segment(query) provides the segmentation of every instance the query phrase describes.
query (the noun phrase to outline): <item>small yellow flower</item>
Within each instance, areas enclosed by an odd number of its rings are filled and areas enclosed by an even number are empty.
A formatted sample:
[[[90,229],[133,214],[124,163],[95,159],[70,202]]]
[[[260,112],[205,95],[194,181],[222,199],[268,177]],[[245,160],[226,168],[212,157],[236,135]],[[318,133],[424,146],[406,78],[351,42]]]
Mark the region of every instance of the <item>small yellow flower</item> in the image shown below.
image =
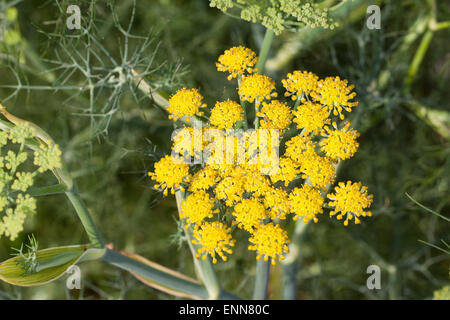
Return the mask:
[[[8,137],[13,143],[17,143],[21,144],[24,143],[26,139],[31,138],[35,135],[35,130],[27,123],[19,123],[10,129]]]
[[[321,103],[327,106],[331,112],[332,110],[335,117],[339,115],[341,120],[343,120],[345,116],[341,113],[344,110],[350,113],[352,108],[358,105],[357,101],[353,102],[351,101],[356,95],[356,93],[351,91],[354,89],[354,85],[348,85],[348,80],[342,80],[338,77],[328,77],[323,80],[320,80],[316,91],[312,92],[311,96]]]
[[[291,110],[286,104],[277,100],[273,100],[268,103],[264,102],[262,103],[263,107],[261,109],[257,114],[258,117],[263,117],[260,121],[260,127],[266,129],[277,129],[282,130],[286,129],[290,125],[292,121],[292,117]]]
[[[369,208],[373,200],[373,195],[368,194],[367,187],[363,186],[360,182],[354,183],[347,181],[347,183],[341,182],[335,188],[335,194],[327,194],[327,198],[331,200],[328,204],[330,207],[334,207],[334,211],[330,211],[330,216],[337,214],[337,219],[342,220],[345,216],[344,225],[348,226],[348,220],[352,220],[355,215],[355,224],[360,224],[359,216],[370,216],[373,214],[369,211],[367,212],[363,210]]]
[[[330,157],[336,160],[340,159],[343,160],[351,158],[356,152],[360,144],[355,140],[359,137],[359,133],[355,130],[349,129],[350,123],[347,123],[342,130],[332,130],[325,126],[326,138],[322,141],[320,143],[322,151],[326,153]]]
[[[181,203],[181,207],[180,218],[182,219],[186,218],[186,222],[189,224],[200,224],[207,218],[212,218],[215,211],[213,210],[214,206],[214,202],[206,192],[202,190],[196,192],[191,194]],[[188,228],[188,224],[184,227]]]
[[[174,142],[172,147],[172,151],[182,156],[191,155],[189,156],[194,156],[195,152],[194,137],[194,128],[190,127],[184,127],[176,133],[173,139]]]
[[[256,259],[259,260],[262,256],[265,262],[270,258],[272,259],[271,263],[275,266],[277,258],[281,262],[284,258],[284,254],[287,254],[289,251],[288,245],[289,241],[286,231],[279,226],[272,223],[265,224],[267,225],[262,225],[257,229],[256,229],[248,241],[252,243],[248,248],[249,250],[256,251],[257,255]]]
[[[334,183],[335,169],[333,163],[331,159],[327,157],[323,157],[314,152],[309,155],[307,160],[302,161],[301,166],[301,170],[303,174],[303,179],[309,179],[310,183],[315,186],[319,188],[325,188],[329,184]]]
[[[306,136],[297,135],[286,142],[286,150],[284,155],[287,156],[300,165],[305,161],[309,161],[308,160],[314,152],[314,145],[310,137]]]
[[[246,147],[246,160],[249,162],[247,163],[256,165],[256,167],[262,174],[267,175],[277,169],[277,166],[276,166],[279,154],[278,150],[279,146],[279,132],[276,130],[254,130],[250,136],[250,139],[246,141],[245,145]]]
[[[244,74],[245,72],[250,73],[258,71],[252,67],[257,63],[258,59],[255,53],[251,50],[242,46],[237,47],[233,47],[227,50],[225,50],[224,54],[220,55],[218,61],[216,65],[218,71],[229,72],[228,80]]]
[[[196,173],[194,175],[191,182],[189,187],[189,191],[206,190],[207,190],[212,187],[216,184],[219,178],[219,174],[218,173],[215,169],[210,166],[207,165]]]
[[[260,171],[256,165],[246,165],[238,167],[241,177],[243,177],[244,184],[244,188],[245,192],[252,193],[256,196],[262,195],[269,187],[269,182],[267,178],[263,175],[262,175]]]
[[[294,161],[290,158],[286,157],[281,157],[279,161],[279,167],[278,171],[270,176],[270,177],[273,182],[282,181],[283,181],[286,188],[289,184],[291,182],[301,173],[299,164]]]
[[[323,209],[324,199],[321,195],[320,190],[311,186],[304,184],[301,188],[296,188],[290,193],[289,198],[289,203],[291,207],[291,212],[295,213],[293,220],[297,220],[298,218],[302,218],[305,223],[309,222],[311,220],[317,221],[316,215],[323,213]]]
[[[244,193],[244,179],[240,177],[236,176],[229,176],[226,177],[218,183],[214,191],[217,199],[225,201],[226,205],[231,207],[237,202],[241,200]]]
[[[155,189],[161,188],[164,192],[164,196],[168,194],[169,189],[173,195],[175,189],[179,189],[184,190],[181,186],[182,183],[188,181],[190,177],[189,172],[189,165],[181,162],[177,158],[176,162],[171,155],[167,155],[154,165],[154,173],[150,172],[148,174],[152,179],[156,181],[160,185],[155,185]]]
[[[0,224],[0,235],[4,234],[7,238],[8,236],[12,241],[16,239],[19,233],[23,230],[23,226],[26,216],[21,213],[13,213],[13,210],[10,208],[6,211],[6,215],[4,215]]]
[[[325,124],[327,124],[330,122],[328,109],[319,104],[314,103],[308,101],[298,107],[294,113],[295,117],[293,121],[297,124],[297,128],[299,129],[303,128],[306,133],[312,133],[317,134],[321,131]]]
[[[186,122],[190,122],[190,118],[197,114],[199,115],[203,115],[203,112],[199,112],[199,108],[206,107],[206,106],[203,102],[203,97],[197,89],[188,89],[184,88],[177,91],[169,100],[169,105],[167,109],[170,114],[169,119],[176,121],[181,118],[185,117]]]
[[[17,179],[15,179],[11,187],[12,190],[21,190],[19,191],[25,192],[28,188],[32,186],[34,181],[33,179],[34,175],[32,173],[28,172],[17,172],[16,175]]]
[[[232,248],[236,241],[232,239],[231,232],[231,228],[227,228],[226,225],[220,222],[207,222],[199,226],[194,227],[194,240],[192,240],[192,243],[197,244],[201,246],[198,250],[196,256],[197,259],[201,257],[204,260],[206,260],[208,254],[213,258],[212,262],[217,264],[216,254],[220,256],[224,262],[227,258],[224,253],[232,254]]]
[[[275,88],[275,81],[269,77],[264,75],[258,74],[251,74],[253,75],[243,76],[238,92],[242,100],[252,103],[255,101],[255,105],[258,106],[265,99],[269,100],[273,97],[277,96],[277,92],[274,92]]]
[[[260,225],[263,220],[267,218],[267,213],[263,205],[258,200],[254,199],[244,199],[234,207],[233,215],[239,228],[243,229],[249,232],[251,232]]]
[[[39,172],[44,172],[47,170],[51,170],[55,168],[61,168],[61,157],[62,153],[59,148],[57,144],[55,144],[50,141],[48,141],[46,145],[41,145],[39,149],[34,152],[34,164],[39,166]]]
[[[223,102],[217,102],[211,112],[210,121],[212,125],[220,129],[229,129],[233,127],[236,123],[238,121],[244,120],[244,111],[241,105],[233,101],[228,100]]]
[[[264,194],[264,203],[267,208],[269,208],[269,214],[271,219],[286,219],[286,215],[290,212],[290,206],[288,200],[288,194],[285,190],[273,187],[269,188]]]
[[[308,95],[316,89],[318,84],[318,76],[311,72],[303,71],[293,71],[292,73],[288,73],[286,78],[281,81],[286,90],[285,96],[291,96],[292,100],[297,100],[297,98],[303,95]]]

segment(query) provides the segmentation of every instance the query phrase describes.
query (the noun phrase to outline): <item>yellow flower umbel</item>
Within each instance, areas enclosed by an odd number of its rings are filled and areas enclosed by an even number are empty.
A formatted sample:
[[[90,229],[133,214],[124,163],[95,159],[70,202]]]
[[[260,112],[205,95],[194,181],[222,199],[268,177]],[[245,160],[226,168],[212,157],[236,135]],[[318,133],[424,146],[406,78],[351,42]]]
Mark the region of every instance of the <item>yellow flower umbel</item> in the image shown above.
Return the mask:
[[[244,120],[244,111],[241,105],[233,101],[228,100],[223,102],[217,102],[211,112],[210,121],[212,125],[220,129],[230,129],[239,121]]]
[[[181,157],[194,156],[196,151],[194,141],[195,141],[194,132],[195,129],[190,127],[186,127],[178,131],[173,138],[174,144],[173,142],[172,151]]]
[[[312,185],[322,189],[328,185],[334,182],[335,170],[331,159],[327,157],[323,157],[313,152],[306,160],[302,161],[301,166],[301,170],[303,174],[303,178],[308,180]]]
[[[244,75],[244,73],[252,73],[257,71],[254,67],[258,60],[255,53],[251,50],[242,46],[234,47],[227,50],[220,56],[216,65],[218,71],[227,72],[231,74],[227,77],[229,81],[233,78]]]
[[[195,173],[193,177],[189,187],[189,191],[203,190],[207,190],[212,187],[217,183],[219,179],[219,175],[217,171],[210,166],[206,165],[205,168],[200,169],[197,173]]]
[[[270,188],[268,179],[256,169],[245,169],[244,168],[243,173],[246,177],[244,181],[244,188],[245,192],[251,193],[255,196],[260,196]]]
[[[288,200],[288,194],[285,190],[277,188],[272,187],[265,192],[263,197],[265,206],[269,209],[269,215],[272,220],[279,219],[284,220],[290,211],[290,206]]]
[[[358,103],[351,100],[355,97],[354,87],[338,77],[329,77],[323,80],[313,73],[305,71],[292,71],[281,81],[286,90],[287,101],[272,98],[277,97],[275,81],[269,77],[255,72],[256,54],[245,47],[233,47],[218,58],[217,70],[229,73],[228,79],[238,78],[238,92],[241,103],[229,100],[216,102],[213,108],[198,120],[205,125],[201,130],[184,121],[175,122],[184,129],[175,135],[171,153],[175,158],[167,156],[155,164],[155,170],[150,175],[167,196],[169,191],[188,189],[188,196],[181,202],[179,216],[188,226],[194,227],[194,243],[201,245],[196,258],[211,256],[215,264],[218,255],[226,261],[225,253],[230,253],[235,242],[231,236],[232,225],[237,233],[245,231],[250,233],[248,250],[257,251],[257,259],[280,261],[288,251],[288,235],[281,225],[287,225],[294,220],[319,222],[317,216],[323,212],[327,189],[334,183],[337,163],[352,156],[358,149],[357,132],[340,122],[343,117],[343,111],[350,111]],[[346,184],[340,183],[333,194],[328,195],[328,205],[335,209],[330,213],[340,219],[359,221],[358,217],[371,214],[364,211],[371,205],[372,198],[360,184]],[[173,120],[199,115],[203,98],[196,89],[182,89],[170,99],[169,111]],[[31,183],[28,175],[17,175],[16,190],[25,188]],[[245,110],[249,103],[254,103],[255,110]],[[12,158],[5,162],[11,166],[15,163]],[[181,157],[188,162],[182,163],[177,160]],[[0,207],[7,200],[0,198]]]
[[[275,266],[277,258],[281,262],[284,258],[284,254],[287,254],[289,251],[288,245],[289,241],[286,231],[279,226],[272,223],[265,224],[267,225],[262,225],[257,229],[255,231],[250,238],[249,241],[253,245],[249,245],[248,249],[251,250],[256,251],[257,255],[256,259],[258,260],[262,257],[266,261],[270,258],[272,259],[271,263]]]
[[[147,174],[160,185],[154,185],[155,190],[159,188],[164,191],[164,195],[168,194],[169,189],[173,195],[175,189],[181,189],[183,192],[184,188],[180,185],[184,182],[188,181],[190,176],[189,173],[189,165],[182,162],[178,160],[175,162],[171,155],[167,155],[154,165],[154,173],[150,172]]]
[[[289,127],[292,121],[292,116],[291,109],[284,103],[277,100],[273,100],[268,103],[264,102],[262,103],[263,107],[261,109],[257,114],[258,117],[261,117],[260,124],[260,128],[267,129],[274,129],[283,130]]]
[[[256,228],[261,224],[263,220],[267,218],[267,214],[265,209],[263,205],[258,200],[254,199],[244,199],[234,207],[233,215],[239,228],[243,229],[251,233]]]
[[[273,182],[282,181],[286,187],[300,174],[300,166],[290,158],[286,157],[282,157],[279,161],[279,167],[278,172],[271,175],[271,179]]]
[[[304,162],[308,161],[314,153],[314,145],[309,136],[305,136],[297,135],[286,142],[286,147],[285,156],[287,156],[300,165]]]
[[[275,82],[269,77],[264,75],[258,74],[251,74],[253,75],[243,76],[238,92],[240,96],[243,101],[247,101],[251,103],[255,102],[256,107],[257,106],[266,99],[269,100],[273,97],[277,96],[277,92],[274,92],[275,88]]]
[[[166,110],[170,113],[169,118],[175,121],[184,117],[186,122],[190,122],[190,118],[196,115],[203,115],[203,112],[199,112],[199,108],[206,107],[206,106],[203,102],[203,96],[199,93],[197,89],[186,89],[184,88],[177,91],[169,100],[169,105]]]
[[[48,141],[47,144],[43,145],[35,152],[34,157],[34,164],[39,166],[39,172],[45,172],[46,170],[50,170],[54,168],[58,168],[61,167],[61,152],[58,146],[50,141]]]
[[[286,90],[285,96],[291,96],[291,99],[295,101],[300,97],[305,96],[303,95],[308,95],[316,89],[318,84],[319,77],[311,72],[303,71],[295,71],[291,73],[288,73],[286,78],[281,81]]]
[[[344,225],[348,226],[348,220],[352,220],[355,215],[355,225],[360,223],[359,216],[371,216],[371,211],[363,211],[370,206],[373,200],[373,195],[368,194],[367,187],[362,186],[360,182],[354,183],[347,181],[347,183],[341,182],[335,188],[334,194],[328,194],[327,198],[331,200],[328,204],[329,206],[334,208],[334,210],[329,212],[331,217],[337,214],[337,219],[341,221],[344,217]]]
[[[350,101],[356,96],[356,92],[352,92],[354,85],[348,85],[347,80],[342,80],[338,77],[328,77],[323,80],[320,80],[317,89],[311,93],[312,97],[324,105],[328,106],[329,110],[332,111],[334,116],[339,116],[342,121],[344,119],[343,110],[351,112],[352,107],[359,105],[356,101]]]
[[[319,134],[326,124],[330,123],[328,108],[316,103],[310,102],[308,101],[298,107],[293,113],[295,117],[293,121],[297,124],[297,129],[304,129],[306,133]]]
[[[315,215],[323,213],[323,208],[324,200],[319,189],[310,186],[305,184],[300,188],[295,188],[289,196],[289,203],[291,208],[291,212],[295,214],[293,219],[296,220],[299,218],[303,219],[303,222],[307,223],[311,220],[318,221]]]
[[[212,218],[214,213],[218,212],[217,210],[213,210],[214,206],[214,202],[206,192],[202,190],[196,192],[189,195],[181,204],[180,219],[186,218],[186,222],[189,224],[200,224],[207,218]],[[188,228],[187,223],[184,228]]]
[[[227,176],[218,183],[215,189],[215,194],[217,199],[225,201],[227,206],[231,206],[241,200],[244,193],[244,177],[234,176]]]
[[[224,262],[227,258],[224,253],[232,254],[232,250],[231,247],[233,247],[235,243],[230,233],[231,232],[231,228],[226,227],[226,225],[220,222],[207,222],[199,226],[194,227],[194,240],[192,240],[192,243],[200,245],[200,247],[197,252],[196,258],[202,257],[203,260],[206,260],[208,254],[212,257],[214,265],[217,261],[216,254],[220,256]]]
[[[61,167],[61,152],[58,146],[49,140],[41,142],[35,149],[31,163],[38,167],[29,172],[25,170],[31,167],[26,164],[29,156],[25,148],[26,141],[35,137],[36,133],[34,128],[28,123],[24,122],[20,122],[10,128],[8,132],[0,131],[0,154],[4,146],[8,145],[8,150],[0,155],[0,236],[4,235],[14,241],[23,229],[24,223],[27,217],[33,216],[36,212],[36,200],[28,194],[29,190],[34,184],[36,176],[46,171]]]
[[[349,129],[350,123],[347,123],[342,130],[332,130],[328,127],[325,127],[326,137],[320,142],[321,150],[327,154],[330,158],[337,160],[339,159],[344,160],[352,157],[356,152],[360,144],[355,140],[359,137],[359,133],[355,130]]]

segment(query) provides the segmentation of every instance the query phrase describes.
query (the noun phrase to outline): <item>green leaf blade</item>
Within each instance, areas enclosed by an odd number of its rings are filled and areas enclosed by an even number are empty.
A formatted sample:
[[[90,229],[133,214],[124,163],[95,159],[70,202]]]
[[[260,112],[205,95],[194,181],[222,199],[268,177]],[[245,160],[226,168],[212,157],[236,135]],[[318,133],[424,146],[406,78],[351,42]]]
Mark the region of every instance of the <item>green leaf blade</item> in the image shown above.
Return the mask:
[[[67,270],[70,266],[75,264],[79,261],[91,250],[97,250],[95,249],[90,249],[90,245],[77,245],[75,246],[69,246],[52,248],[40,250],[36,253],[39,264],[36,272],[31,274],[26,274],[19,262],[17,257],[12,258],[5,261],[0,264],[0,279],[10,284],[18,286],[37,286],[45,284],[60,278]]]

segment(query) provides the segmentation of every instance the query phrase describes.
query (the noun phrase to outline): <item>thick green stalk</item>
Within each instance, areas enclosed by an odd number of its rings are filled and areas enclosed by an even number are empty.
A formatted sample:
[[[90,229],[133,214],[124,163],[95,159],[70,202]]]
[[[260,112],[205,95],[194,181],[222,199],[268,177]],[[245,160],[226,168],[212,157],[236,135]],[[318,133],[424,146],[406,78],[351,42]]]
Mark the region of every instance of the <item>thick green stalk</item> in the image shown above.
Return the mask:
[[[270,258],[265,262],[263,258],[258,260],[256,264],[256,270],[254,290],[253,295],[253,299],[258,300],[262,300],[267,298],[267,294],[269,281],[270,277],[270,270],[271,262]],[[274,36],[274,32],[270,29],[266,29],[266,30],[262,46],[261,47],[256,67],[259,73],[263,73],[265,68],[265,64],[267,59]],[[259,129],[259,123],[257,113],[259,108],[255,108],[255,114],[254,125],[255,129]]]
[[[268,287],[270,276],[271,259],[270,258],[266,261],[262,258],[257,261],[256,267],[255,286],[254,284],[253,300],[263,300],[267,299]]]
[[[66,192],[66,195],[70,201],[74,208],[88,236],[90,241],[94,247],[100,248],[104,248],[104,242],[101,235],[94,222],[86,206],[76,190],[76,185],[72,189]]]
[[[431,42],[434,33],[432,30],[428,30],[423,37],[418,49],[411,63],[407,76],[405,80],[405,89],[408,91],[417,72],[423,60]]]
[[[133,274],[138,275],[153,282],[159,286],[175,291],[186,293],[195,297],[204,299],[208,299],[210,296],[206,288],[199,284],[182,278],[160,270],[124,255],[117,251],[106,249],[106,253],[102,258],[102,260],[108,263]],[[240,298],[224,290],[220,290],[217,298],[220,299],[231,300],[240,299]]]
[[[197,297],[206,299],[209,295],[207,291],[203,286],[187,280],[179,278],[154,268],[131,258],[123,255],[119,252],[107,249],[106,254],[101,258],[106,262],[126,271],[139,275],[147,279],[149,279],[169,289],[179,291],[193,295]]]
[[[52,185],[51,186],[37,187],[30,188],[27,193],[31,196],[34,197],[39,196],[43,196],[59,194],[65,193],[68,189],[66,185],[62,183],[58,184]]]
[[[241,106],[242,106],[244,113],[244,129],[247,130],[248,128],[248,126],[247,103],[241,99],[240,95],[239,97]],[[237,78],[238,84],[238,91],[240,88],[242,78],[242,76],[238,76]]]
[[[266,29],[266,30],[262,46],[261,47],[259,55],[257,64],[256,65],[256,69],[257,67],[259,73],[263,73],[265,68],[265,64],[268,57],[268,53],[269,53],[273,38],[274,38],[274,32],[270,29]]]
[[[192,229],[185,229],[185,233],[189,247],[191,251],[196,269],[200,277],[208,292],[209,299],[218,299],[220,295],[221,291],[219,282],[210,259],[209,257],[205,260],[195,258],[198,250],[197,246],[192,243]],[[181,208],[181,203],[184,199],[184,194],[180,191],[175,192],[178,211],[180,212]]]
[[[292,236],[291,243],[289,246],[289,253],[286,257],[286,259],[282,261],[283,271],[283,287],[282,296],[284,300],[295,300],[297,297],[297,284],[296,279],[299,263],[300,253],[300,244],[303,236],[309,224],[303,222],[299,220],[296,223],[294,232]]]

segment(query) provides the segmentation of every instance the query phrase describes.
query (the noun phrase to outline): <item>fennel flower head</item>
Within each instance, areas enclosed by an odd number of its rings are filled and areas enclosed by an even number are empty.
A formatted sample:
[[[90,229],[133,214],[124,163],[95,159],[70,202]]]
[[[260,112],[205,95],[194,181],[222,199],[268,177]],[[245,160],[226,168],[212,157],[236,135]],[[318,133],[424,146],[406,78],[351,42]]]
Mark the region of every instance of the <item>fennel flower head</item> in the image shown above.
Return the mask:
[[[0,131],[0,236],[8,237],[12,240],[16,239],[18,235],[23,229],[26,218],[33,216],[36,212],[37,207],[35,198],[29,194],[29,190],[34,184],[36,176],[46,171],[61,167],[61,152],[58,146],[49,140],[40,144],[38,148],[30,155],[24,147],[28,140],[34,138],[35,134],[34,130],[29,123],[19,123],[7,131]]]
[[[255,68],[256,55],[252,50],[242,47],[232,47],[220,56],[216,66],[218,71],[226,73],[230,80],[236,79],[238,100],[227,99],[218,101],[210,108],[202,103],[203,98],[197,89],[181,89],[172,96],[167,110],[177,129],[174,135],[171,155],[166,155],[154,164],[154,170],[149,173],[155,188],[165,194],[176,193],[179,204],[179,218],[192,235],[198,258],[204,259],[211,258],[213,263],[227,260],[233,252],[238,232],[247,234],[247,249],[255,252],[256,259],[270,260],[273,264],[284,259],[289,252],[289,236],[286,226],[297,219],[300,223],[319,222],[321,214],[326,213],[348,226],[350,222],[361,223],[362,218],[371,216],[369,208],[373,200],[366,187],[359,182],[340,182],[333,188],[336,181],[336,168],[339,162],[353,157],[359,146],[358,140],[359,134],[347,119],[343,121],[356,107],[354,86],[339,77],[320,78],[311,72],[303,70],[295,70],[287,74],[278,88],[275,81],[267,75],[259,74]]]
[[[273,30],[275,34],[279,34],[284,30],[295,30],[295,27],[303,27],[333,29],[338,25],[328,14],[328,7],[323,5],[323,1],[317,0],[272,0],[268,1],[240,0],[235,1],[229,0],[210,0],[210,6],[215,7],[229,14],[239,15],[243,20],[255,23],[259,23],[269,29]]]

